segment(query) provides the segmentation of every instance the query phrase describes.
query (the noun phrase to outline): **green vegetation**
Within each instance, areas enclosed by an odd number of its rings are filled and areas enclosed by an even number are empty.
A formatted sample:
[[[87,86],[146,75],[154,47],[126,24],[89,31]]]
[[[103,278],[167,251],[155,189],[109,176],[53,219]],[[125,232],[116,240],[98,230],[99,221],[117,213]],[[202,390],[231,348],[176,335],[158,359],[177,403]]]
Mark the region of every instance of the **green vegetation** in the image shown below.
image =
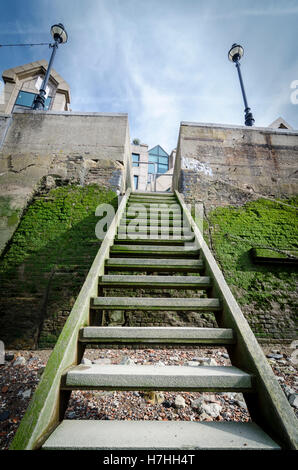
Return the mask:
[[[283,201],[285,204],[263,199],[248,203],[241,207],[218,207],[209,214],[209,227],[205,225],[206,240],[208,237],[207,230],[211,234],[213,246],[217,260],[223,270],[225,277],[240,305],[244,306],[244,311],[253,325],[256,333],[260,336],[271,336],[270,331],[277,331],[280,327],[280,336],[289,337],[293,332],[296,293],[297,285],[297,267],[287,265],[268,263],[264,265],[255,264],[250,253],[252,248],[264,250],[274,248],[276,257],[278,256],[278,251],[297,251],[298,245],[298,234],[297,213],[298,197]],[[260,322],[261,314],[267,312],[272,316],[270,322],[274,323],[273,315],[282,315],[275,319],[275,325],[270,325],[266,319]]]
[[[96,184],[84,187],[73,185],[52,189],[47,195],[36,198],[25,213],[6,253],[3,257],[0,268],[1,286],[0,323],[1,337],[7,345],[18,347],[41,347],[52,346],[58,336],[100,245],[95,235],[95,226],[99,219],[95,215],[95,208],[102,203],[109,203],[117,208],[117,198],[114,192],[99,188]]]

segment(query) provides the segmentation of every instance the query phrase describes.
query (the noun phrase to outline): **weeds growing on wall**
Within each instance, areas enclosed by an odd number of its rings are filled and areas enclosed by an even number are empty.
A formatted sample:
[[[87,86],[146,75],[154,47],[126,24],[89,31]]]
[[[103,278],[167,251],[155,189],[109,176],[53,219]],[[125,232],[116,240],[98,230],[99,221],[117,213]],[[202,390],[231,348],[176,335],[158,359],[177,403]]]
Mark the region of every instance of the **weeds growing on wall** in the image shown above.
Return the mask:
[[[294,333],[295,310],[297,309],[296,297],[297,283],[297,267],[286,265],[259,265],[254,263],[250,252],[251,248],[259,247],[266,248],[275,248],[283,250],[298,250],[298,232],[297,215],[298,197],[286,200],[282,203],[261,199],[248,203],[241,207],[218,207],[209,214],[209,227],[205,225],[206,240],[211,233],[213,249],[227,281],[238,301],[243,307],[254,330],[260,336],[267,337],[291,337]],[[262,319],[261,311],[266,314]]]
[[[1,260],[0,273],[1,281],[0,320],[1,338],[6,343],[16,347],[46,347],[54,344],[61,330],[99,247],[100,243],[95,234],[95,227],[98,219],[95,215],[95,208],[102,203],[110,203],[117,207],[117,198],[114,192],[103,189],[96,185],[90,185],[83,187],[76,185],[69,185],[53,189],[45,195],[36,198],[28,208],[15,233],[9,248]]]

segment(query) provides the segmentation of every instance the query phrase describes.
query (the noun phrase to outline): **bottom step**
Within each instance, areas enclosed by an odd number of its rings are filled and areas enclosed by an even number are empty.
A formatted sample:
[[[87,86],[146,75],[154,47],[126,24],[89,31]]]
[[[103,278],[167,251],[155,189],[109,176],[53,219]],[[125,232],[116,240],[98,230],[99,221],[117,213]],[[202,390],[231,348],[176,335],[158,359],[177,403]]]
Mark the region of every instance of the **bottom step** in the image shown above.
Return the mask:
[[[104,450],[159,449],[228,450],[279,450],[280,448],[275,442],[254,423],[224,422],[195,422],[125,421],[73,420],[64,420],[56,429],[44,444],[42,449],[51,450]]]

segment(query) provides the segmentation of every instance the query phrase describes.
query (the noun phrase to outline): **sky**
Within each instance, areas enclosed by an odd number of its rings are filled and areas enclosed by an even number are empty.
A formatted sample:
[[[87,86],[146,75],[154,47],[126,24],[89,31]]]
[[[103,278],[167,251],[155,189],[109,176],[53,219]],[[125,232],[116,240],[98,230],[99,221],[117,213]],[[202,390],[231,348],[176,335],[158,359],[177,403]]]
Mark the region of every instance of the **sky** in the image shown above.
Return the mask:
[[[298,47],[297,42],[298,0],[236,0],[25,0],[0,0],[0,44],[40,42],[51,42],[50,25],[60,22],[64,24],[69,36],[68,42],[60,46],[55,59],[54,68],[69,84],[71,89],[71,109],[75,111],[128,113],[131,139],[136,138],[152,147],[159,143],[168,153],[176,146],[181,121],[238,125],[244,125],[244,108],[236,68],[226,57],[231,46],[235,41],[244,47],[244,55],[241,62],[241,67],[249,105],[253,113],[256,126],[267,126],[281,115],[293,128],[298,129],[298,104],[291,103],[291,83],[298,78]],[[51,50],[46,46],[31,47],[0,47],[0,71],[37,60],[44,59],[49,60]]]

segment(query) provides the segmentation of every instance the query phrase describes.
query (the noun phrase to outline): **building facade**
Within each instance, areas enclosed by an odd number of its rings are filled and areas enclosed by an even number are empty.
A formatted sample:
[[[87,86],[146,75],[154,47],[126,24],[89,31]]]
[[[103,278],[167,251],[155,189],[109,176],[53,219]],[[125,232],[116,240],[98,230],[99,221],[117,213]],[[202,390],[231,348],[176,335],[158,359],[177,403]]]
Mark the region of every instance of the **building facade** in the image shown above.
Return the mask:
[[[162,192],[171,190],[173,171],[176,151],[174,149],[170,155],[159,145],[157,145],[149,150],[148,145],[134,142],[131,146],[132,150],[132,163],[133,171],[134,189],[137,191],[160,191]]]
[[[48,65],[47,60],[42,60],[12,68],[4,71],[2,77],[4,84],[4,90],[0,104],[0,113],[9,114],[13,112],[17,109],[32,109],[33,103],[36,96],[38,94],[44,78]],[[62,77],[52,68],[46,92],[45,111],[70,111],[70,87]]]

